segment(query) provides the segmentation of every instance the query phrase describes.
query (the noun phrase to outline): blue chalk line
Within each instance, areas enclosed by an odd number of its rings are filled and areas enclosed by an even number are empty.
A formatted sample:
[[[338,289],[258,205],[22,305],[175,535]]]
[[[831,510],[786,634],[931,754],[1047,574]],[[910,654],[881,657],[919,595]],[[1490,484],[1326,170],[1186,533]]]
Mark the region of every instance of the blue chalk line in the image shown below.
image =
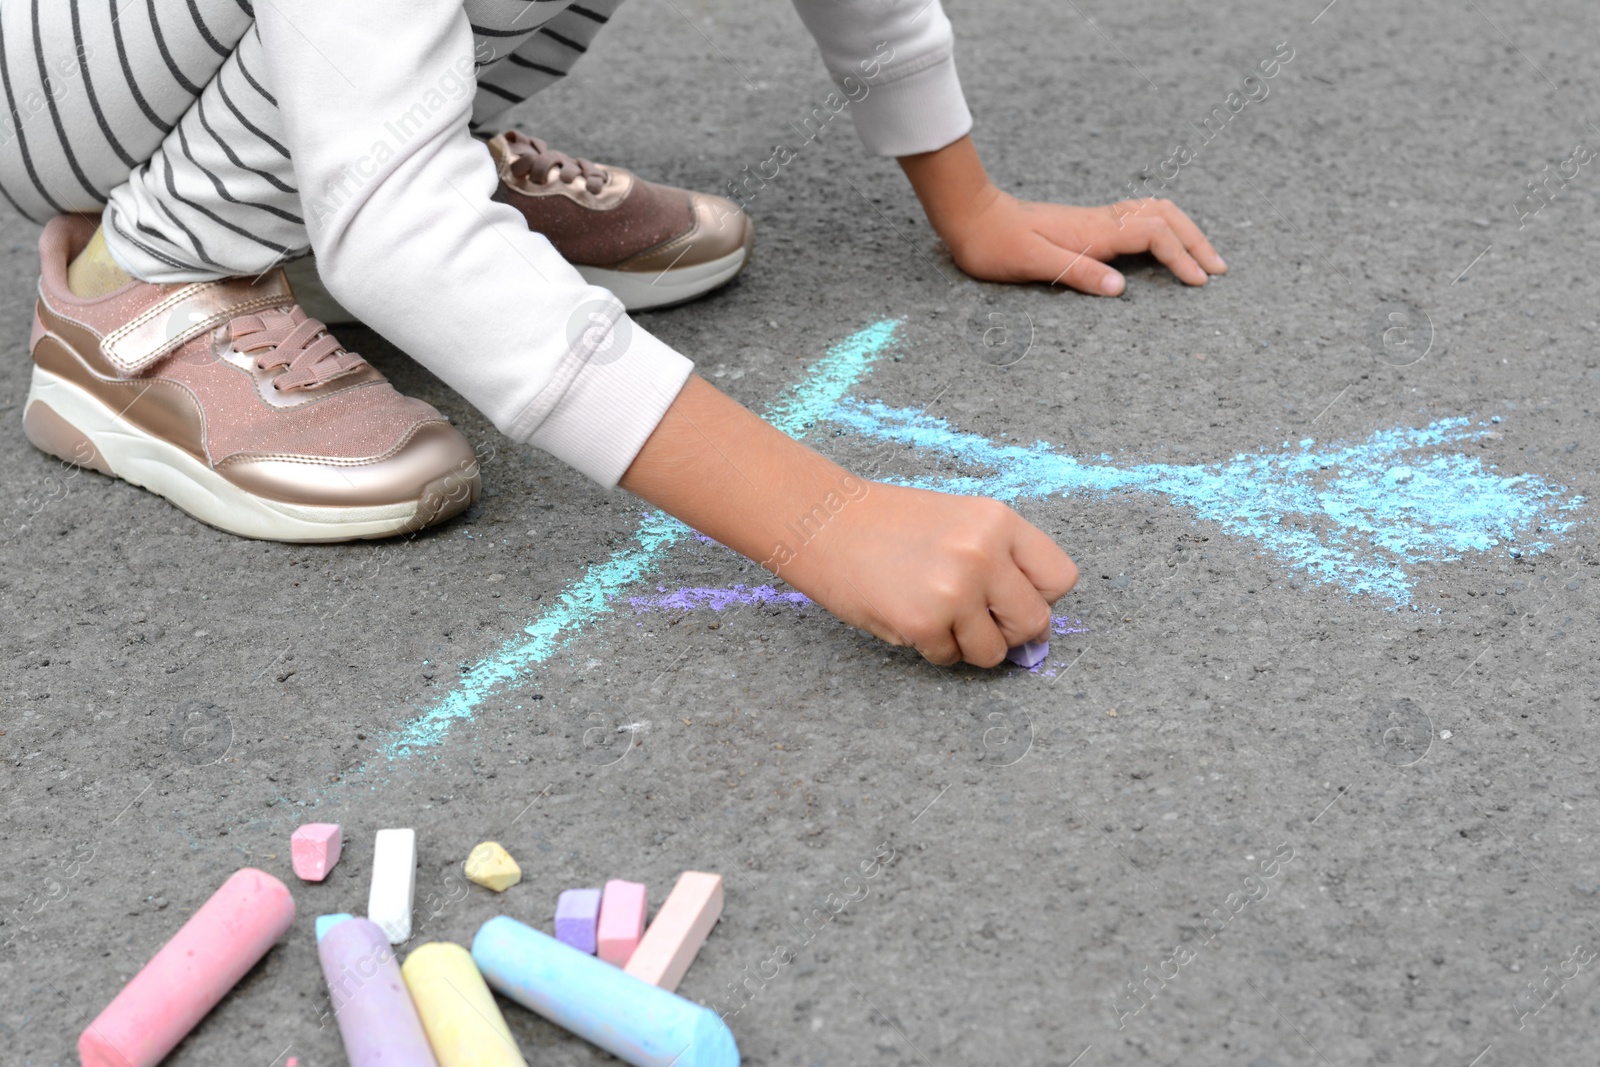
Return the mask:
[[[1317,582],[1340,585],[1351,594],[1383,599],[1396,607],[1410,602],[1414,583],[1406,565],[1459,559],[1463,554],[1505,547],[1513,555],[1550,548],[1541,535],[1563,534],[1573,524],[1556,516],[1579,508],[1584,498],[1561,499],[1564,490],[1530,474],[1504,476],[1478,458],[1439,449],[1476,442],[1492,431],[1465,418],[1447,418],[1423,427],[1378,431],[1360,443],[1319,446],[1310,438],[1291,449],[1238,454],[1229,462],[1206,465],[1141,464],[1125,467],[1083,462],[1041,441],[1028,446],[999,444],[920,411],[844,399],[830,415],[831,420],[874,439],[901,443],[993,472],[983,475],[920,478],[904,483],[1003,500],[1071,495],[1111,498],[1130,493],[1160,493],[1233,536],[1253,539]]]
[[[1040,440],[1028,446],[997,443],[922,412],[848,399],[848,394],[897,336],[899,321],[882,320],[841,341],[765,409],[765,418],[791,437],[802,438],[819,422],[829,421],[869,437],[908,445],[990,473],[902,480],[904,484],[1006,500],[1072,495],[1095,497],[1159,493],[1231,535],[1252,539],[1307,577],[1398,606],[1410,603],[1414,582],[1405,567],[1504,547],[1513,555],[1550,548],[1542,536],[1565,533],[1573,523],[1559,518],[1585,502],[1531,474],[1504,476],[1480,459],[1444,449],[1480,441],[1491,431],[1464,418],[1441,419],[1426,427],[1378,431],[1362,442],[1315,447],[1311,438],[1280,451],[1261,450],[1209,465],[1140,464],[1125,466],[1081,461]],[[626,600],[624,593],[657,570],[672,549],[695,536],[691,529],[661,512],[647,513],[635,533],[636,544],[591,567],[509,641],[468,669],[455,689],[379,746],[391,761],[440,745],[456,722],[471,720],[487,698],[518,683]]]
[[[411,756],[419,749],[439,746],[455,723],[472,719],[483,702],[495,693],[527,679],[528,674],[579,636],[588,625],[611,613],[624,590],[645,578],[660,566],[671,549],[693,535],[687,526],[661,512],[648,514],[634,534],[637,546],[613,553],[607,560],[594,565],[556,597],[556,603],[532,619],[519,634],[466,670],[458,686],[430,709],[404,725],[378,748],[390,760]],[[804,379],[775,398],[763,414],[766,419],[788,435],[799,438],[837,406],[897,336],[899,320],[882,320],[862,329],[831,348],[824,358],[808,367]]]

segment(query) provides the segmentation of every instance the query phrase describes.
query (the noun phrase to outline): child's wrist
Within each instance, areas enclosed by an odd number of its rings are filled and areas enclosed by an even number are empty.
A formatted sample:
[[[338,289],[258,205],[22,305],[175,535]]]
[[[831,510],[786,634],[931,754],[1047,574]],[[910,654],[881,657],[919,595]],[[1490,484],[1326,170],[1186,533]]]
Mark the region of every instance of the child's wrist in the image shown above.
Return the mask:
[[[1007,194],[991,183],[955,204],[947,205],[936,220],[930,214],[930,223],[941,239],[954,252],[961,248],[978,233],[982,225],[981,221]]]
[[[969,135],[935,151],[900,158],[899,162],[923,206],[931,225],[948,244],[964,240],[972,223],[1005,194],[989,179]]]
[[[850,529],[865,521],[873,483],[836,467],[837,473],[806,498],[797,502],[770,532],[771,548],[763,555],[753,555],[757,562],[777,576],[797,587],[812,587],[836,568],[836,556]]]

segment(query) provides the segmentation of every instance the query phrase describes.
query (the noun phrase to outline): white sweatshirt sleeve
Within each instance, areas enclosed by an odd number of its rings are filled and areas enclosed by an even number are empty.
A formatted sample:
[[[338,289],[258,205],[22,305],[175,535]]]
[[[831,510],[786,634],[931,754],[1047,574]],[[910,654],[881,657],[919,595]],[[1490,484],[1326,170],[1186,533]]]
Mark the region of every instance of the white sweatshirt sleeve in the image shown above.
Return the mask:
[[[847,99],[860,138],[870,151],[887,156],[904,156],[943,148],[971,131],[972,118],[962,92],[953,57],[953,29],[938,0],[793,0],[799,15],[818,44],[826,67]]]
[[[425,0],[257,0],[256,14],[320,273],[331,294],[446,382],[513,439],[538,445],[604,486],[618,482],[693,370],[690,361],[630,321],[609,291],[590,286],[514,208],[490,200],[498,181],[490,155],[466,130],[472,104],[473,40],[462,5]]]

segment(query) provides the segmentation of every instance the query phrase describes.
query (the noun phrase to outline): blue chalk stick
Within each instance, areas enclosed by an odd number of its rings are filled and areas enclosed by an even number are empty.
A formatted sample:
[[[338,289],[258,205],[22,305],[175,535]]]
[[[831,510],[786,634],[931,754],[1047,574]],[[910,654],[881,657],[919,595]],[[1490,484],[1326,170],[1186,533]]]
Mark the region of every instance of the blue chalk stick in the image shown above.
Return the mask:
[[[315,921],[315,940],[320,944],[329,930],[339,923],[353,918],[352,914],[344,913],[319,915]]]
[[[579,951],[510,917],[500,916],[482,924],[472,944],[472,957],[492,989],[637,1067],[737,1067],[741,1060],[732,1033],[715,1012],[643,981],[610,964]]]
[[[1009,650],[1006,658],[1009,662],[1025,668],[1032,668],[1043,662],[1048,655],[1049,649],[1048,641],[1038,641],[1025,643]]]

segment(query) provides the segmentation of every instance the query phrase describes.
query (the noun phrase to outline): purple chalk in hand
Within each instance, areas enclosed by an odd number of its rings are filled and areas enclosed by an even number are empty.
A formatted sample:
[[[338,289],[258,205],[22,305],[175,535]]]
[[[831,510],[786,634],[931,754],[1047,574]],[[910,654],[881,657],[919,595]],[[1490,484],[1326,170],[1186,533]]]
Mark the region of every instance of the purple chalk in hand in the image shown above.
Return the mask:
[[[1006,658],[1009,662],[1025,668],[1032,668],[1043,662],[1048,655],[1049,649],[1048,641],[1038,641],[1025,643],[1009,650]]]
[[[559,896],[555,916],[555,936],[561,943],[593,956],[597,949],[597,926],[602,895],[600,889],[570,889],[562,892]]]

